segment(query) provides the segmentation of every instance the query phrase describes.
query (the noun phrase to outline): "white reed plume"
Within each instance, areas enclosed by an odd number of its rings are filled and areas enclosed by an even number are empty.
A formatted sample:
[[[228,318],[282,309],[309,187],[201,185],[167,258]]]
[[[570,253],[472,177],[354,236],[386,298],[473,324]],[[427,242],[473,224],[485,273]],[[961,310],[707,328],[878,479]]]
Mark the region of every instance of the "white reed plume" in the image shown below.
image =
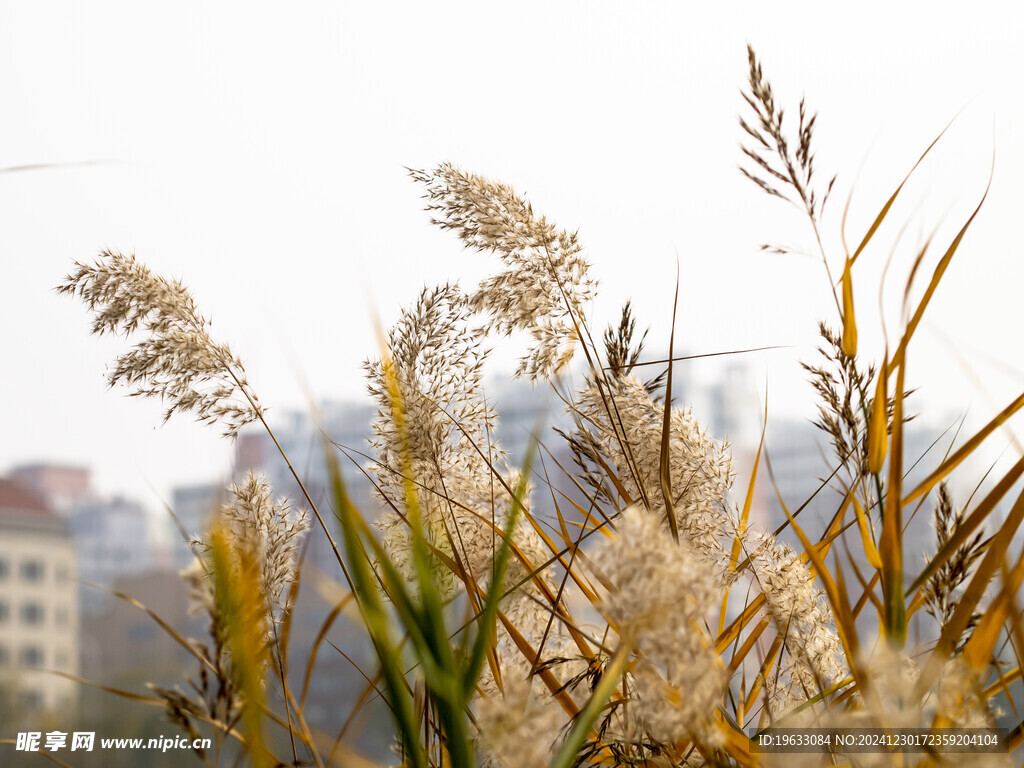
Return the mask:
[[[757,587],[765,594],[766,605],[777,631],[784,637],[789,660],[782,674],[766,682],[772,707],[779,715],[794,704],[800,704],[847,673],[831,611],[823,592],[815,587],[814,573],[788,546],[779,544],[769,532],[749,530],[740,535],[743,542],[756,541],[752,562]],[[733,477],[729,447],[710,438],[688,411],[674,407],[670,414],[669,469],[679,535],[722,586],[737,577],[727,568],[728,556],[723,545],[738,533],[726,499]],[[634,500],[647,499],[648,513],[666,529],[666,509],[659,479],[664,412],[639,379],[629,376],[608,377],[604,396],[594,383],[578,396],[576,407],[580,429],[589,432],[583,435],[617,470],[622,485]]]
[[[706,744],[717,744],[717,731],[713,726],[713,716],[721,701],[728,677],[704,626],[720,594],[720,580],[683,540],[676,543],[654,515],[633,506],[623,512],[614,538],[593,552],[593,566],[611,588],[603,602],[604,613],[623,638],[633,643],[639,657],[633,675],[637,701],[632,703],[644,731],[659,742],[673,743],[685,738],[695,738]]]
[[[410,473],[428,542],[446,555],[466,558],[470,571],[479,577],[490,560],[492,536],[483,536],[478,529],[486,526],[490,513],[483,515],[482,501],[508,496],[491,472],[491,466],[504,467],[504,457],[492,438],[497,416],[484,399],[481,383],[482,367],[488,351],[483,345],[483,333],[468,326],[471,309],[457,286],[447,285],[425,289],[414,307],[405,311],[388,336],[390,359],[366,363],[369,391],[379,404],[372,443],[378,458],[373,467],[381,493],[390,507],[405,508],[405,471]],[[378,523],[386,549],[402,573],[412,580],[410,533],[405,515],[392,511],[384,514]]]
[[[572,358],[578,338],[576,324],[582,322],[585,306],[592,298],[597,283],[588,277],[589,263],[583,255],[576,236],[535,215],[531,206],[510,187],[463,171],[446,162],[432,171],[410,171],[412,178],[425,185],[429,211],[437,213],[432,222],[444,229],[454,230],[467,247],[497,253],[508,268],[485,280],[470,297],[470,306],[491,316],[491,330],[504,334],[523,329],[532,335],[535,343],[520,363],[515,376],[525,376],[534,381],[551,377]]]
[[[257,570],[260,599],[266,608],[266,626],[262,629],[269,634],[287,611],[291,585],[298,579],[299,551],[302,539],[309,528],[308,516],[304,510],[294,511],[286,499],[274,501],[269,484],[264,476],[250,471],[242,484],[229,488],[233,499],[221,507],[217,523],[228,536],[233,554],[255,563]],[[214,581],[208,565],[201,556],[209,547],[209,540],[192,543],[198,554],[193,566],[183,574],[191,589],[194,607],[215,618],[216,608]]]
[[[504,452],[495,440],[496,415],[486,400],[481,381],[483,364],[489,351],[483,346],[485,331],[471,326],[472,306],[456,286],[447,285],[425,289],[414,306],[405,310],[388,335],[390,358],[366,364],[370,391],[379,404],[373,427],[376,461],[372,467],[381,493],[390,508],[377,522],[388,557],[410,582],[415,578],[404,472],[411,481],[427,543],[467,572],[467,586],[513,591],[501,603],[502,612],[545,661],[574,654],[559,620],[550,623],[552,610],[547,597],[557,591],[548,571],[535,572],[551,555],[526,519],[530,509],[530,485],[524,482],[519,523],[512,534],[513,550],[503,585],[492,585],[492,567],[515,502],[512,494],[521,484],[520,470],[509,466]],[[495,642],[503,681],[526,679],[533,666],[500,623]],[[460,583],[459,575],[437,557],[435,574],[444,593],[451,596]],[[492,696],[501,696],[490,668],[486,668],[478,686]],[[553,741],[565,718],[547,719]],[[540,691],[540,698],[550,698],[550,692]]]
[[[476,717],[480,730],[479,743],[485,754],[484,768],[542,768],[550,763],[559,741],[559,726],[565,722],[565,714],[550,696],[537,696],[525,677],[509,676],[502,691],[494,690],[488,695],[477,700]]]
[[[611,461],[623,486],[636,503],[646,500],[648,511],[667,524],[666,507],[660,484],[661,449],[664,406],[654,400],[641,381],[633,376],[608,378],[604,395],[594,383],[579,394],[576,407],[579,428],[584,431],[583,437]],[[673,506],[680,537],[688,542],[694,552],[719,566],[724,564],[723,538],[732,532],[726,500],[733,478],[731,455],[726,444],[714,441],[699,425],[691,413],[681,408],[673,408],[670,415],[669,464]]]
[[[778,632],[784,639],[789,661],[780,667],[780,673],[765,681],[772,714],[777,717],[793,706],[815,695],[848,674],[832,612],[824,592],[815,586],[815,576],[803,559],[788,544],[780,543],[769,533],[761,531],[752,535],[757,545],[750,558],[757,583],[766,600],[767,610]]]
[[[175,412],[192,412],[200,422],[221,425],[225,436],[234,437],[242,426],[259,418],[261,411],[259,403],[247,382],[243,365],[227,345],[214,342],[209,333],[209,321],[200,314],[188,289],[179,280],[169,280],[153,273],[134,256],[106,250],[93,265],[79,264],[56,290],[80,298],[94,314],[91,332],[97,335],[109,333],[128,337],[141,331],[143,337],[131,350],[119,356],[108,377],[111,386],[121,383],[130,388],[132,395],[158,397],[167,407],[163,417],[166,422]]]
[[[483,345],[483,332],[468,325],[472,310],[457,286],[446,285],[424,290],[414,308],[404,311],[389,336],[390,359],[367,363],[369,390],[380,406],[373,427],[377,460],[372,467],[385,500],[394,510],[405,508],[405,471],[409,471],[429,544],[460,562],[480,584],[486,584],[501,537],[494,528],[502,528],[512,508],[512,491],[519,482],[519,472],[508,466],[505,453],[495,441],[496,414],[486,401],[481,382],[482,367],[488,351]],[[407,577],[412,579],[408,522],[403,512],[385,512],[379,523],[388,553]],[[519,552],[537,554],[541,543],[527,525],[518,526],[513,539]],[[508,579],[524,576],[522,565],[513,560]],[[529,486],[520,503],[529,511]],[[391,376],[398,388],[388,385]]]

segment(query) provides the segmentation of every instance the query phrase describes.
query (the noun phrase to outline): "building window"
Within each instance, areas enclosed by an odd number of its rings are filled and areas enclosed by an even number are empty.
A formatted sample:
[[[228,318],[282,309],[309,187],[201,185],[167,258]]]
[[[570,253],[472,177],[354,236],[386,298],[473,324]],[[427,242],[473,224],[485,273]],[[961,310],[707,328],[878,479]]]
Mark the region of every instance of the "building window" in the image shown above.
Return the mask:
[[[28,560],[21,563],[21,577],[27,581],[37,582],[42,580],[44,575],[44,566],[42,562],[38,560]]]
[[[41,604],[33,602],[34,603],[26,603],[21,606],[21,621],[26,624],[33,625],[38,625],[44,622],[44,609]]]
[[[29,689],[21,692],[20,697],[22,707],[27,710],[42,710],[44,701],[42,692],[37,689]]]
[[[37,667],[42,665],[44,660],[44,654],[42,649],[38,646],[26,646],[21,649],[19,656],[19,664],[26,667]]]

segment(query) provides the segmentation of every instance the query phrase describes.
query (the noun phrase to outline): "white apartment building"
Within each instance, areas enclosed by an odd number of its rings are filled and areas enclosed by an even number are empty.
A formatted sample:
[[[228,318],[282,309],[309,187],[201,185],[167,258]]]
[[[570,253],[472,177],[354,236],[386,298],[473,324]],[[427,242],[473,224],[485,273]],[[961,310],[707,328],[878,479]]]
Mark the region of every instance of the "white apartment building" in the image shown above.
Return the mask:
[[[65,521],[49,509],[34,492],[12,480],[0,477],[0,689],[7,700],[0,703],[9,716],[14,713],[29,715],[35,712],[67,713],[75,706],[78,683],[44,671],[56,670],[73,674],[78,673],[78,597],[75,549]]]

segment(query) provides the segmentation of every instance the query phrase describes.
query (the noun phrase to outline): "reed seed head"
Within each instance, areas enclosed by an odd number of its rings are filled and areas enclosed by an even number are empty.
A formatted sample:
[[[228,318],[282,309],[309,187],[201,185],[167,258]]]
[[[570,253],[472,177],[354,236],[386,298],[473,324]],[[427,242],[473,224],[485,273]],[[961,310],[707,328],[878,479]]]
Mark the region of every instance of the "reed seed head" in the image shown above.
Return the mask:
[[[215,343],[210,334],[210,322],[199,313],[189,290],[179,280],[170,280],[155,274],[134,256],[107,250],[91,265],[76,262],[75,269],[56,290],[61,293],[78,297],[93,314],[92,333],[142,337],[131,350],[119,356],[107,376],[110,385],[122,384],[130,389],[132,395],[157,398],[167,406],[164,415],[165,423],[176,412],[192,412],[200,422],[219,425],[226,437],[234,437],[242,426],[258,419],[262,411],[257,398],[248,384],[243,365],[226,344]]]

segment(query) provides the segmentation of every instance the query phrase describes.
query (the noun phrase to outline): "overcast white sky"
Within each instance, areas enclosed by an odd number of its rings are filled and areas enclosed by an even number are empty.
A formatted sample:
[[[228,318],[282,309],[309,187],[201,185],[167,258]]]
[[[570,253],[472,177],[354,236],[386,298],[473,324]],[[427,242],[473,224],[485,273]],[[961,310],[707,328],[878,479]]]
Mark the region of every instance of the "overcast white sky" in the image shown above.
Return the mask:
[[[102,373],[122,344],[88,337],[84,309],[51,291],[75,259],[90,259],[103,247],[135,252],[156,271],[185,278],[219,336],[241,356],[264,403],[281,408],[304,406],[303,378],[320,398],[361,394],[360,362],[375,351],[373,312],[389,324],[425,283],[479,279],[494,263],[461,250],[453,235],[432,230],[402,166],[429,167],[445,160],[513,184],[563,227],[578,230],[604,288],[592,321],[601,328],[631,296],[656,346],[667,343],[676,251],[683,267],[677,342],[695,352],[785,343],[798,349],[752,358],[758,376],[768,376],[772,412],[806,411],[809,396],[794,362],[814,347],[816,319],[835,316],[821,264],[813,258],[761,254],[765,240],[810,248],[810,232],[797,211],[764,197],[736,171],[747,42],[757,47],[781,103],[794,107],[802,93],[819,112],[817,165],[821,174],[840,174],[824,233],[833,256],[840,256],[838,214],[855,186],[848,230],[856,239],[919,154],[957,111],[967,107],[892,213],[898,223],[914,217],[892,270],[890,296],[899,297],[913,248],[938,224],[947,241],[982,194],[994,148],[997,166],[990,196],[938,294],[909,365],[924,408],[963,410],[978,421],[1022,389],[1019,298],[1024,276],[1020,229],[1024,187],[1024,102],[1020,97],[1021,11],[1009,4],[912,4],[634,3],[569,3],[218,3],[0,3],[0,166],[101,161],[98,165],[0,176],[0,340],[0,470],[33,459],[92,465],[102,489],[125,489],[152,502],[175,482],[208,478],[226,468],[230,449],[215,431],[183,419],[158,429],[159,408],[106,390]],[[876,281],[899,226],[882,231],[855,271],[864,354],[880,352]],[[895,304],[888,317],[891,334],[899,323]]]

